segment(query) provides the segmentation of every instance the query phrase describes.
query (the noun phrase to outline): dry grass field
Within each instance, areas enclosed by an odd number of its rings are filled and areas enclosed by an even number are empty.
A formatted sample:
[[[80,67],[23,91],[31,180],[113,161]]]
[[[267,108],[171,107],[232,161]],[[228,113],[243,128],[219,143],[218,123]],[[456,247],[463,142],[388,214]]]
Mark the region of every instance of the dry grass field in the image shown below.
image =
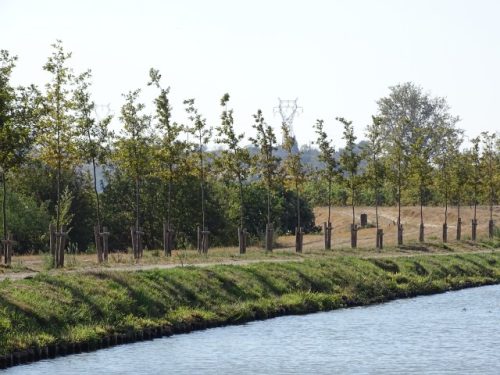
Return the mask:
[[[232,264],[250,263],[260,261],[301,261],[305,259],[317,257],[335,257],[341,255],[356,255],[362,257],[408,255],[418,253],[437,253],[485,251],[485,247],[475,247],[470,243],[472,210],[469,206],[462,208],[462,242],[455,241],[457,215],[454,206],[449,210],[448,217],[449,229],[448,234],[449,242],[445,247],[441,242],[441,238],[444,209],[440,207],[424,207],[425,243],[422,247],[418,242],[418,234],[420,219],[419,207],[402,207],[402,221],[404,228],[404,247],[396,247],[396,233],[397,207],[383,207],[379,209],[379,226],[384,229],[384,251],[375,252],[375,212],[375,207],[355,207],[356,221],[359,225],[360,213],[367,213],[369,226],[358,231],[358,249],[350,249],[350,224],[352,219],[350,207],[332,207],[333,237],[332,246],[334,251],[323,251],[323,233],[304,235],[304,250],[302,254],[297,254],[294,247],[295,239],[293,235],[278,237],[277,246],[270,254],[257,247],[249,247],[246,254],[240,255],[237,247],[228,247],[210,248],[208,255],[199,255],[195,250],[175,250],[172,257],[165,257],[161,250],[146,250],[143,258],[136,262],[130,253],[111,253],[107,264],[98,265],[95,254],[66,255],[65,270],[51,270],[51,272],[71,272],[105,268],[119,270],[149,269],[157,267],[166,268],[191,265]],[[43,255],[14,256],[11,268],[0,266],[0,280],[6,278],[23,278],[48,269],[49,256]],[[486,238],[489,214],[488,207],[478,207],[478,239]],[[327,207],[317,207],[315,211],[317,225],[321,226],[327,218]],[[493,216],[496,223],[500,223],[500,207],[494,207]]]

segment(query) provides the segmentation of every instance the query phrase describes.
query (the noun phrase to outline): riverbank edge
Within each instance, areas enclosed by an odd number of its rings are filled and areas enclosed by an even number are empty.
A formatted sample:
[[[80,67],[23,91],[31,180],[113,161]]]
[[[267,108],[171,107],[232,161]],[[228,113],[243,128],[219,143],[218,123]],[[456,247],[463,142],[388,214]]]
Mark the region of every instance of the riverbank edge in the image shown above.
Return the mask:
[[[494,273],[490,267],[483,272],[480,267],[477,272],[456,276],[448,274],[444,277],[435,278],[428,275],[419,275],[422,279],[420,284],[413,285],[411,291],[403,290],[393,293],[373,295],[368,298],[364,297],[348,297],[334,293],[324,293],[299,290],[275,297],[282,302],[268,305],[263,310],[258,307],[271,301],[267,299],[254,301],[253,309],[249,311],[239,311],[235,307],[228,315],[216,314],[209,317],[202,315],[192,315],[188,318],[179,320],[174,323],[152,326],[120,333],[106,334],[99,338],[78,342],[58,342],[45,346],[13,351],[0,357],[0,369],[50,358],[93,351],[113,346],[181,334],[205,329],[246,323],[252,321],[268,319],[281,316],[305,314],[351,307],[370,305],[387,302],[394,300],[441,293],[449,291],[496,284],[500,284],[500,265],[498,252],[479,254],[468,254],[464,257],[474,256],[485,259],[493,267]],[[391,258],[388,263],[377,264],[378,260],[368,258],[361,260],[374,263],[383,268],[388,265],[387,271],[395,276],[410,277],[407,273],[392,272],[390,262],[399,260],[410,261],[414,260],[417,265],[425,256],[419,256],[410,257],[399,257]],[[434,262],[439,259],[456,260],[465,264],[472,261],[468,259],[463,259],[464,255],[451,255],[432,256]],[[224,266],[225,267],[246,267],[240,265]],[[365,287],[372,288],[369,280]],[[311,260],[306,263],[313,263],[318,260]],[[271,263],[267,267],[274,267]]]

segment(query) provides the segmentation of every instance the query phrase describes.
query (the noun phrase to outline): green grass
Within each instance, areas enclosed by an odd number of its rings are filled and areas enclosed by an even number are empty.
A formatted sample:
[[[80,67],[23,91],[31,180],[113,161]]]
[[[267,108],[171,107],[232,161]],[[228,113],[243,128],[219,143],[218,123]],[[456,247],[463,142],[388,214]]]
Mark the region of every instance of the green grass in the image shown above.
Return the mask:
[[[500,252],[464,254],[361,259],[357,257],[347,257],[309,259],[302,262],[262,263],[243,266],[182,267],[173,269],[132,272],[103,271],[88,273],[52,274],[42,273],[30,279],[0,282],[0,356],[15,351],[57,343],[91,342],[107,335],[150,327],[169,326],[173,328],[203,323],[212,326],[236,323],[286,314],[297,314],[380,302],[393,299],[440,292],[452,289],[500,282]]]

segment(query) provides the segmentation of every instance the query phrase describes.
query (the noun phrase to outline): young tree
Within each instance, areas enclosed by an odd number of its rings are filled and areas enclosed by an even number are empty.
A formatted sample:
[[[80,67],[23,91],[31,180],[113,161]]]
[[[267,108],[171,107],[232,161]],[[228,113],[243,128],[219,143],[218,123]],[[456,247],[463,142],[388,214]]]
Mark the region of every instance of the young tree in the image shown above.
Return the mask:
[[[248,177],[249,171],[251,164],[251,158],[248,149],[239,143],[244,139],[244,133],[238,134],[235,133],[234,125],[233,110],[228,110],[227,107],[230,97],[227,93],[221,99],[220,103],[223,108],[221,116],[221,125],[216,127],[217,133],[216,142],[227,147],[220,152],[220,156],[217,161],[221,168],[229,175],[237,181],[239,191],[240,223],[238,233],[240,253],[246,253],[245,225],[244,221],[245,213],[245,209],[243,189],[243,185]]]
[[[335,149],[325,130],[324,129],[324,121],[319,118],[314,126],[317,136],[317,145],[319,146],[320,152],[318,159],[324,166],[320,172],[322,177],[328,182],[328,221],[324,224],[325,240],[325,249],[331,249],[331,233],[332,229],[331,218],[331,209],[332,185],[335,179],[339,177],[337,160],[335,158]]]
[[[426,129],[418,128],[415,130],[420,133],[415,139],[414,143],[410,145],[409,166],[409,181],[415,180],[415,184],[418,188],[418,192],[420,209],[420,220],[419,241],[424,242],[424,224],[423,207],[431,182],[431,176],[433,169],[430,164],[433,151],[432,148],[431,140],[425,133]]]
[[[482,175],[485,176],[484,180],[486,181],[484,188],[488,201],[490,214],[488,228],[489,228],[488,233],[490,238],[493,238],[494,233],[493,210],[493,206],[495,199],[495,177],[498,177],[498,162],[499,156],[497,152],[495,152],[495,147],[497,143],[495,133],[483,132],[481,134],[481,141],[483,146],[483,150],[481,163],[483,167],[483,171]]]
[[[143,114],[144,104],[138,102],[140,93],[140,89],[124,94],[125,102],[121,109],[121,114],[120,119],[123,125],[123,128],[115,143],[115,150],[114,157],[116,165],[127,173],[128,177],[134,180],[135,210],[135,224],[132,236],[132,241],[135,259],[142,257],[141,234],[142,236],[140,208],[141,182],[149,174],[152,147],[151,146],[151,120],[150,116]]]
[[[40,94],[34,86],[30,86],[26,88],[21,87],[16,90],[10,83],[11,73],[14,68],[17,57],[10,55],[8,51],[4,50],[0,50],[0,175],[2,182],[2,204],[3,240],[8,241],[8,227],[6,210],[7,202],[7,181],[9,172],[13,169],[22,165],[26,160],[28,154],[33,144],[37,120],[40,112]],[[6,257],[7,263],[11,257]],[[0,261],[2,256],[2,252],[0,252]],[[7,248],[7,242],[5,242],[5,248]]]
[[[258,150],[256,163],[260,176],[262,176],[266,185],[267,191],[267,215],[266,238],[266,251],[272,251],[273,243],[273,229],[271,219],[271,196],[275,175],[279,160],[273,153],[276,149],[276,136],[272,127],[266,123],[261,110],[259,109],[256,114],[253,115],[254,121],[253,127],[257,133],[255,137],[249,139]]]
[[[375,198],[376,235],[376,248],[381,249],[383,248],[383,229],[379,229],[379,219],[378,208],[380,204],[380,191],[385,172],[383,164],[379,161],[382,153],[381,124],[382,120],[378,117],[372,116],[372,124],[367,126],[365,135],[366,135],[368,141],[365,148],[365,153],[368,157],[368,166],[366,172],[368,178],[371,182],[371,186],[374,192]]]
[[[457,206],[457,217],[456,240],[461,240],[461,228],[462,224],[461,211],[461,207],[464,195],[469,191],[469,177],[473,172],[469,160],[469,151],[459,152],[458,149],[455,153],[450,155],[448,166],[450,173],[450,185],[449,183],[450,194]]]
[[[186,147],[186,142],[180,140],[179,137],[184,130],[183,126],[171,121],[171,116],[172,110],[169,99],[170,87],[165,88],[160,85],[161,75],[158,70],[151,68],[149,73],[150,77],[150,81],[147,85],[153,85],[161,91],[155,99],[156,113],[156,127],[159,132],[159,143],[156,150],[155,161],[157,173],[163,180],[167,181],[167,208],[164,217],[164,223],[163,242],[165,255],[170,256],[173,249],[173,238],[174,232],[172,226],[172,192],[174,180],[185,155]]]
[[[110,145],[113,138],[113,134],[109,129],[109,125],[111,121],[112,117],[108,116],[98,122],[95,118],[95,103],[92,101],[90,92],[92,72],[89,70],[76,77],[76,87],[74,93],[74,104],[76,125],[77,145],[81,160],[86,163],[90,163],[92,168],[92,177],[96,210],[95,214],[96,226],[94,229],[95,235],[95,244],[99,263],[107,259],[107,249],[103,252],[101,239],[102,221],[100,199],[97,184],[97,180],[96,171],[97,165],[106,165],[110,152]]]
[[[474,207],[472,223],[472,240],[475,241],[477,234],[477,209],[479,190],[481,184],[480,167],[480,137],[476,137],[471,140],[472,146],[469,155],[472,172],[470,176],[470,182],[473,187],[473,203]]]
[[[354,134],[354,130],[352,125],[352,121],[349,121],[341,117],[335,118],[344,126],[343,137],[346,143],[345,147],[342,151],[340,157],[340,163],[342,171],[347,173],[346,182],[350,190],[351,194],[352,217],[351,234],[351,245],[354,249],[357,245],[357,228],[355,222],[355,205],[359,180],[358,171],[359,165],[361,161],[361,155],[356,149],[356,140],[357,138]]]
[[[447,242],[448,216],[448,206],[453,189],[453,164],[458,157],[459,159],[459,147],[462,142],[462,131],[455,131],[455,129],[437,129],[441,131],[441,136],[436,139],[436,152],[434,158],[434,162],[437,166],[439,171],[439,179],[438,177],[439,188],[443,195],[445,207],[444,210],[444,219],[442,236],[443,242]]]
[[[282,123],[283,143],[283,149],[287,152],[287,156],[284,162],[285,179],[287,177],[292,181],[293,189],[295,190],[297,198],[296,203],[297,222],[296,233],[296,252],[302,252],[303,234],[301,226],[300,195],[300,190],[305,176],[301,161],[301,155],[300,151],[293,152],[296,145],[296,138],[290,133],[290,128],[286,123]]]
[[[75,167],[78,158],[76,150],[75,137],[75,125],[73,117],[73,97],[72,93],[74,80],[72,70],[66,65],[72,54],[65,52],[62,43],[59,39],[53,46],[54,51],[43,68],[52,75],[52,79],[46,86],[46,91],[44,99],[44,113],[40,122],[40,130],[38,134],[39,156],[50,168],[56,171],[56,213],[55,228],[56,236],[51,242],[51,250],[54,256],[55,266],[60,267],[64,266],[64,247],[66,240],[66,233],[63,227],[61,218],[62,206],[61,196],[64,189],[62,185],[62,172],[71,170]]]
[[[194,106],[195,102],[194,99],[189,99],[184,101],[189,118],[192,124],[188,131],[196,137],[198,141],[197,148],[197,152],[199,160],[199,174],[200,184],[201,206],[201,234],[199,231],[198,240],[198,251],[206,254],[208,251],[208,229],[205,225],[205,179],[205,169],[204,150],[210,139],[213,130],[207,126],[205,117],[204,119]]]

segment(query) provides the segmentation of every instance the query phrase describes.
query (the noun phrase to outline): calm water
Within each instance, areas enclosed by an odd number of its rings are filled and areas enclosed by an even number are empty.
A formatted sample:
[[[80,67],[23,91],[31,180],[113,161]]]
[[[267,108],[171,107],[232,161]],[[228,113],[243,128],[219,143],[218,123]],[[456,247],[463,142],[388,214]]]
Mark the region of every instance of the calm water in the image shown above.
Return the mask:
[[[303,316],[289,316],[237,326],[219,328],[145,342],[137,343],[20,366],[6,370],[5,374],[106,374],[263,374],[404,373],[500,374],[500,285],[496,285],[398,301],[374,306],[340,310]]]

